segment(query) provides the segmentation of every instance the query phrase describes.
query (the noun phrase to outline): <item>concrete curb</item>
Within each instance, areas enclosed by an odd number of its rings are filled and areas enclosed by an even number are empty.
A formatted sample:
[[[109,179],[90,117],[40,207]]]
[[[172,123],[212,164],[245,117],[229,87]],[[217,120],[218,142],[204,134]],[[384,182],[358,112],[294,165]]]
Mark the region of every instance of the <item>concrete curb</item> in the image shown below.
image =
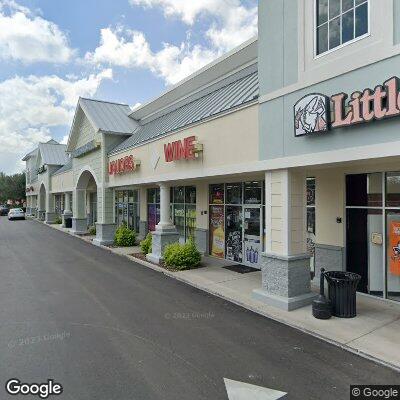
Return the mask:
[[[262,310],[240,301],[229,297],[217,291],[199,285],[179,275],[179,272],[172,272],[148,262],[129,255],[118,253],[111,248],[103,245],[96,245],[82,237],[59,229],[53,225],[46,224],[33,218],[28,217],[28,218],[51,228],[79,239],[87,243],[103,249],[121,257],[128,258],[129,260],[163,274],[195,288],[217,297],[274,321],[290,327],[336,346],[344,350],[394,370],[400,373],[400,367],[391,363],[375,357],[369,354],[351,347],[347,345],[326,337],[284,320],[270,315]]]

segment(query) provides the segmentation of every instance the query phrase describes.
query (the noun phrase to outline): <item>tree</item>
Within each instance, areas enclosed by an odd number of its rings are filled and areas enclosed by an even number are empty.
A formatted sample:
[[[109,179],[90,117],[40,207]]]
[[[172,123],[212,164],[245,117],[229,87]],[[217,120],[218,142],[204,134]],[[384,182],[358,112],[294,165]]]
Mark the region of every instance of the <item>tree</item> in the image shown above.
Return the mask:
[[[0,203],[3,203],[10,199],[11,200],[18,200],[25,199],[26,195],[25,187],[26,181],[25,173],[19,173],[12,175],[7,175],[0,171]]]

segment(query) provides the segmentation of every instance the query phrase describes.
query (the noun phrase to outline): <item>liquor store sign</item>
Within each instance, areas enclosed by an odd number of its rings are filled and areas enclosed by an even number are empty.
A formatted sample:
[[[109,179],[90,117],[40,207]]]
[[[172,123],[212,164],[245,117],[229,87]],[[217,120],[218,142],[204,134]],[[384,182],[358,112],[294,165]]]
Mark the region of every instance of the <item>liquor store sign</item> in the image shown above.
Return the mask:
[[[370,122],[374,120],[380,120],[400,115],[400,105],[399,78],[392,77],[381,85],[376,86],[374,90],[368,88],[361,91],[354,91],[349,98],[348,94],[342,92],[329,97],[319,93],[310,94],[300,99],[294,106],[294,116],[295,136],[302,136],[314,133],[323,133],[332,129]]]
[[[119,175],[127,173],[136,171],[140,164],[139,160],[135,159],[133,155],[129,155],[122,158],[115,160],[109,162],[109,170],[108,168],[109,175]]]
[[[166,162],[170,162],[182,160],[193,160],[199,157],[199,155],[203,150],[202,144],[198,143],[195,136],[190,136],[182,140],[178,140],[170,143],[164,144],[164,154]]]

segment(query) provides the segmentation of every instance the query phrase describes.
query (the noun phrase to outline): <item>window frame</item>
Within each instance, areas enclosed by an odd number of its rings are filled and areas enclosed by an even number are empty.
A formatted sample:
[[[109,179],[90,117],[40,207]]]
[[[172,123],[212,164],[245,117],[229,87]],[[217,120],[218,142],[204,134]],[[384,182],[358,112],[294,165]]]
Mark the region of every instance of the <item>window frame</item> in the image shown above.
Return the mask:
[[[364,0],[367,4],[368,26],[368,32],[363,35],[356,37],[349,41],[331,49],[329,49],[329,24],[331,20],[329,20],[329,13],[328,15],[328,19],[326,23],[328,26],[328,50],[318,55],[317,45],[318,41],[317,35],[318,37],[317,4],[318,0],[314,0],[313,5],[313,56],[315,60],[325,56],[341,49],[349,45],[353,44],[370,36],[371,34],[371,5],[370,0]],[[342,39],[342,21],[343,13],[342,8],[339,15],[341,22],[341,41]],[[354,7],[354,9],[363,5],[364,3]],[[355,19],[354,21],[354,31],[355,29]],[[328,11],[329,9],[329,0],[328,1]],[[342,5],[342,0],[341,1],[341,7]]]

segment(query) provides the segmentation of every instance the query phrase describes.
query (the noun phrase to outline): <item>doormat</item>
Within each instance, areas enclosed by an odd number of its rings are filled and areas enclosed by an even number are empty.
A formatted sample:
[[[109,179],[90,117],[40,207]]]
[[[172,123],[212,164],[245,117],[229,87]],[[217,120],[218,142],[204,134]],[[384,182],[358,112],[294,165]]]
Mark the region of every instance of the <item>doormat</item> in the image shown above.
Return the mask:
[[[243,274],[248,273],[260,271],[260,270],[255,268],[240,264],[236,264],[234,265],[228,266],[224,266],[223,268],[231,271]]]

